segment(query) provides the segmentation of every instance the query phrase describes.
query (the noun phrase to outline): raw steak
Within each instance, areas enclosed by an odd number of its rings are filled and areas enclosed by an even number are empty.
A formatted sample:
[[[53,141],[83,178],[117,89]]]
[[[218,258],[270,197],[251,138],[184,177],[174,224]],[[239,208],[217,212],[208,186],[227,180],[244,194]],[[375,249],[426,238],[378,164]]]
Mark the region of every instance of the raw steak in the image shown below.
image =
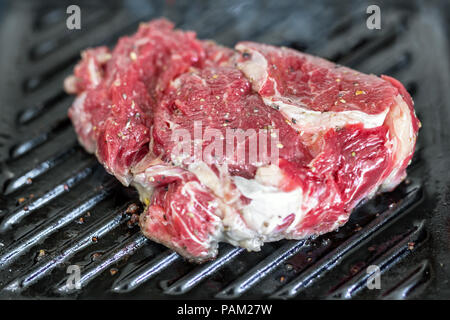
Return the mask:
[[[220,46],[211,41],[197,40],[194,33],[175,30],[170,22],[160,19],[140,26],[135,36],[121,38],[113,50],[101,47],[84,51],[73,75],[65,80],[66,91],[77,95],[69,114],[81,143],[88,152],[95,153],[108,172],[116,176],[124,185],[136,187],[145,206],[140,222],[142,231],[146,236],[171,248],[192,261],[201,262],[216,256],[219,242],[223,241],[252,250],[259,250],[263,243],[283,239],[299,239],[332,231],[346,222],[352,210],[360,201],[371,197],[378,191],[391,190],[403,180],[414,150],[419,125],[410,96],[398,81],[386,76],[367,75],[294,50],[249,42],[239,42],[234,50]]]

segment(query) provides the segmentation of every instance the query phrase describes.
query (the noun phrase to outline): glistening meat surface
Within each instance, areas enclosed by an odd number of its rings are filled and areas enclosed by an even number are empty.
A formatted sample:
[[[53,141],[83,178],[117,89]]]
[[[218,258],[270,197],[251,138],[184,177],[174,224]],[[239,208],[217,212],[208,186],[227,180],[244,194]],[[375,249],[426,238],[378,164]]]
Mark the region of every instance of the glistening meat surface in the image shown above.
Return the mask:
[[[132,185],[138,190],[145,207],[140,220],[142,232],[148,237],[173,249],[192,261],[201,262],[216,256],[219,242],[223,241],[252,250],[259,250],[264,243],[285,238],[299,239],[332,231],[347,221],[352,210],[360,201],[371,197],[378,191],[391,190],[405,178],[407,166],[412,156],[419,126],[410,96],[399,82],[391,77],[367,75],[294,50],[249,42],[238,43],[234,50],[220,46],[211,41],[198,40],[194,33],[175,30],[170,22],[160,19],[140,25],[136,34],[121,38],[114,49],[100,47],[84,51],[73,75],[65,80],[66,91],[77,95],[69,113],[81,143],[88,152],[95,153],[108,172],[116,176],[125,186]]]

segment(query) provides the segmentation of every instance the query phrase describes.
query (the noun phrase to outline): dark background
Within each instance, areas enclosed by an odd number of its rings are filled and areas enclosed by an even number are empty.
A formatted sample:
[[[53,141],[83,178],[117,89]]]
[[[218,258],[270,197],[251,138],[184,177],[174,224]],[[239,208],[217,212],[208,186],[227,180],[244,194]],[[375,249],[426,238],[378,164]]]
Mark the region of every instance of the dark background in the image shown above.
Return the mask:
[[[168,1],[0,1],[0,297],[129,298],[281,298],[341,298],[345,296],[359,298],[450,298],[450,207],[450,99],[449,59],[450,1]],[[340,230],[306,242],[284,241],[266,245],[260,253],[246,253],[225,245],[218,260],[202,266],[187,263],[163,247],[142,238],[137,227],[122,213],[127,204],[137,199],[134,191],[121,186],[98,166],[95,159],[80,148],[66,114],[72,100],[62,92],[62,80],[70,73],[83,48],[100,44],[113,45],[119,36],[135,32],[138,22],[164,16],[175,22],[178,28],[195,30],[200,38],[210,38],[230,47],[240,40],[250,40],[291,47],[314,54],[368,73],[387,74],[400,80],[412,95],[422,127],[414,160],[409,170],[409,180],[391,193],[378,196],[355,211],[350,222]],[[82,267],[82,290],[68,291],[64,287],[67,265],[76,264]],[[379,265],[382,271],[381,290],[366,290],[365,285],[366,267],[372,264]],[[71,3],[81,6],[81,30],[68,30],[65,23],[66,9]],[[371,3],[381,7],[381,30],[368,30],[366,9]]]

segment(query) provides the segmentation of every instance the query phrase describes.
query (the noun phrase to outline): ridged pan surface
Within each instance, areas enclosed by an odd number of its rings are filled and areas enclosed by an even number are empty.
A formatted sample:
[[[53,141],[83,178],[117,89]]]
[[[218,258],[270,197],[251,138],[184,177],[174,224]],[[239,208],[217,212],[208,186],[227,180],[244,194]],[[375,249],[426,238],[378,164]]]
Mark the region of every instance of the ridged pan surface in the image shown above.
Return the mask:
[[[107,5],[78,1],[64,2],[0,1],[0,40],[2,44],[0,60],[0,243],[0,298],[73,298],[224,299],[257,298],[288,299],[315,298],[333,299],[366,298],[386,299],[449,298],[450,250],[450,129],[450,113],[449,4],[433,1],[426,5],[412,1],[381,2],[382,25],[380,30],[369,30],[366,26],[368,2],[302,1],[110,1]],[[347,224],[336,231],[314,239],[268,243],[257,253],[226,245],[221,246],[218,258],[202,265],[190,264],[175,253],[143,237],[128,208],[133,203],[139,204],[136,192],[121,185],[79,146],[67,114],[73,98],[62,92],[62,81],[72,70],[83,48],[102,44],[112,46],[120,36],[133,33],[140,22],[164,16],[176,23],[179,28],[195,30],[200,38],[210,38],[229,47],[242,39],[292,47],[368,73],[391,75],[400,80],[412,95],[422,126],[416,152],[406,181],[392,192],[379,195],[358,207]],[[66,7],[75,3],[81,7],[81,30],[68,30],[66,24]],[[380,288],[368,288],[367,283],[374,274],[373,265],[380,274]],[[80,267],[79,288],[71,286],[72,266]]]

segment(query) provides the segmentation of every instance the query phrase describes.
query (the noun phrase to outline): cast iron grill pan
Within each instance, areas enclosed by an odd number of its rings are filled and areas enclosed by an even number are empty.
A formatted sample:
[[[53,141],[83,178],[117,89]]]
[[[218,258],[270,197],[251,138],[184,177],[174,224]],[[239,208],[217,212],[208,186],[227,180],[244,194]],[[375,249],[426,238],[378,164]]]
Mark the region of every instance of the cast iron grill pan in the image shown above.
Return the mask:
[[[413,4],[382,7],[382,30],[368,30],[365,26],[365,5],[298,4],[297,0],[283,6],[267,1],[203,1],[177,1],[173,4],[162,1],[136,1],[131,5],[117,1],[107,8],[81,2],[82,30],[70,31],[65,27],[66,6],[59,1],[42,6],[31,2],[3,4],[7,14],[2,17],[3,43],[8,42],[8,48],[2,48],[1,70],[10,77],[0,83],[1,114],[0,141],[0,297],[129,298],[169,299],[174,298],[214,298],[225,299],[248,298],[373,298],[382,299],[443,296],[449,290],[434,284],[445,272],[446,251],[437,247],[433,235],[442,223],[434,218],[445,193],[432,183],[438,180],[448,186],[449,179],[443,163],[431,155],[442,151],[446,141],[439,125],[449,116],[443,104],[449,102],[445,89],[446,76],[439,76],[448,65],[448,49],[443,43],[446,30],[439,19],[440,8],[425,9]],[[140,22],[165,15],[181,28],[197,30],[199,38],[211,38],[229,47],[239,40],[250,40],[288,46],[321,56],[367,73],[385,74],[398,78],[415,99],[417,114],[424,124],[407,180],[391,193],[382,194],[358,206],[348,223],[336,231],[314,239],[268,243],[256,254],[223,243],[216,260],[200,265],[191,264],[172,251],[143,237],[127,210],[130,204],[139,203],[136,191],[121,185],[78,145],[66,111],[73,100],[62,91],[63,78],[70,74],[82,48],[103,44],[113,46],[120,36],[134,32]],[[377,265],[382,273],[381,290],[369,290],[366,285],[369,265]],[[81,269],[81,290],[67,286],[68,265],[78,265]]]

